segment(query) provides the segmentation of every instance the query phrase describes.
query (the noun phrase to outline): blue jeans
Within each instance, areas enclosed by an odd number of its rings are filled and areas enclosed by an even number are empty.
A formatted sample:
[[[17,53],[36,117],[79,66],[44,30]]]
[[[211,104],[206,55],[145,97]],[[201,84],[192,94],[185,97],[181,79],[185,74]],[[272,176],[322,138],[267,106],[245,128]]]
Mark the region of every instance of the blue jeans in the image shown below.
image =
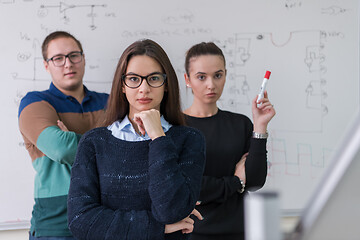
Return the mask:
[[[31,235],[29,231],[29,240],[75,240],[75,238],[73,237],[57,236],[59,237],[53,236],[55,237],[36,237]]]

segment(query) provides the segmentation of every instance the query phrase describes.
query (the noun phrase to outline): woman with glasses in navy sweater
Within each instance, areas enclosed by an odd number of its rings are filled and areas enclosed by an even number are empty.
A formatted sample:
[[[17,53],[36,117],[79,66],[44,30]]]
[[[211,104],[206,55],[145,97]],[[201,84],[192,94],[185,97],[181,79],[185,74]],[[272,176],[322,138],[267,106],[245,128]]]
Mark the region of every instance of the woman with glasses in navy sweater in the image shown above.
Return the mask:
[[[201,220],[202,216],[194,208],[199,195],[205,160],[205,141],[203,135],[197,130],[184,126],[184,117],[180,108],[178,81],[174,70],[164,50],[152,40],[142,40],[132,44],[125,50],[120,59],[116,70],[106,112],[105,126],[90,131],[83,136],[79,144],[76,159],[72,169],[71,180],[68,202],[68,217],[69,227],[74,236],[79,239],[187,239],[187,233],[192,232],[194,222],[190,217],[191,213]]]

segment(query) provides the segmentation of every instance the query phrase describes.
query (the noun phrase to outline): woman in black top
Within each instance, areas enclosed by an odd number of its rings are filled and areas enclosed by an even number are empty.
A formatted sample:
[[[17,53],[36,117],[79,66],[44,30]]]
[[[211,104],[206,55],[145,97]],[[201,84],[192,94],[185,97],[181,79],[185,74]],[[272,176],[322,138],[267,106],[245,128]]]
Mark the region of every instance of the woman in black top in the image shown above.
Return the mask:
[[[229,239],[244,239],[244,217],[243,198],[247,191],[261,188],[265,183],[267,172],[266,142],[267,136],[267,125],[274,115],[275,111],[265,92],[264,97],[258,102],[262,104],[257,107],[257,97],[252,100],[252,112],[254,124],[244,115],[220,110],[217,106],[217,102],[223,91],[226,76],[225,59],[221,49],[211,42],[203,43],[192,46],[187,52],[185,64],[186,73],[184,74],[187,87],[192,89],[194,97],[192,105],[185,111],[187,124],[198,129],[206,136],[206,162],[199,202],[197,208],[204,218],[203,222],[195,220],[194,230],[190,238],[194,240]]]

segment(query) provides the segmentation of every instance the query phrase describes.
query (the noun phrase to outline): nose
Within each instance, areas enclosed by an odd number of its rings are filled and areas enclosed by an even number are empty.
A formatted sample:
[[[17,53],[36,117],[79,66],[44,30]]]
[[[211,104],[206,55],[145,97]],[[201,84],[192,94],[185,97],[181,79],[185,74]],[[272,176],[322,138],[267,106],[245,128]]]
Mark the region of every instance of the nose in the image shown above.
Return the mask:
[[[210,89],[214,89],[215,88],[214,79],[210,77],[209,79],[208,77],[207,84],[207,88]]]
[[[68,56],[67,57],[66,55],[65,60],[64,66],[67,67],[72,66],[73,63],[71,62]]]
[[[143,79],[141,85],[139,87],[139,91],[142,92],[148,92],[150,91],[150,87],[146,80],[147,79]]]

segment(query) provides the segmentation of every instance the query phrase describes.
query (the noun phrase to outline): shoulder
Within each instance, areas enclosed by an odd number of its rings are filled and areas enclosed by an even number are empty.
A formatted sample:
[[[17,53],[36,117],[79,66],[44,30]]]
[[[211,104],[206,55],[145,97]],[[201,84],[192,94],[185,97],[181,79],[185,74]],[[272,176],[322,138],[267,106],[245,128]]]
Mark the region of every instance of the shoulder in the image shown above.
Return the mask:
[[[105,93],[101,93],[93,91],[90,91],[92,94],[93,95],[99,98],[106,99],[109,97],[109,94]]]
[[[94,128],[88,131],[83,135],[81,139],[84,140],[89,140],[98,139],[99,137],[103,137],[111,135],[111,132],[105,127],[96,127],[98,128]]]
[[[183,135],[202,135],[202,133],[197,129],[189,126],[177,125],[176,126],[172,126],[169,131],[170,132],[171,130],[172,134]]]
[[[226,119],[230,121],[243,122],[246,124],[252,124],[250,118],[245,115],[238,113],[236,113],[228,111],[221,110],[219,109],[218,115],[220,119]]]
[[[106,93],[102,93],[88,90],[88,94],[93,98],[104,101],[108,101],[107,100],[109,96],[110,95]]]
[[[48,102],[48,90],[44,90],[46,91],[36,91],[28,92],[21,100],[19,108],[19,116],[20,114],[24,108],[33,103],[37,102],[46,101]]]
[[[100,127],[92,129],[91,129],[81,136],[81,138],[79,142],[79,145],[81,145],[85,143],[87,144],[92,143],[93,145],[97,145],[108,142],[109,140],[109,135],[111,135],[111,132],[105,127]]]
[[[205,138],[201,131],[195,128],[187,126],[174,126],[169,129],[168,133],[172,138],[187,139],[190,141],[195,142],[201,142],[201,141],[205,142]]]
[[[109,95],[106,93],[102,93],[91,91],[87,91],[86,96],[87,94],[86,100],[87,104],[86,102],[88,108],[86,109],[89,111],[95,111],[102,110],[107,107],[106,106],[108,98]]]
[[[97,128],[91,129],[81,136],[78,146],[78,150],[80,150],[84,151],[84,149],[96,149],[101,148],[107,145],[111,144],[112,139],[110,138],[111,134],[111,132],[105,127],[99,127]]]
[[[29,92],[22,98],[21,103],[30,103],[39,101],[43,100],[47,100],[48,90],[44,90],[46,91],[33,91]]]

